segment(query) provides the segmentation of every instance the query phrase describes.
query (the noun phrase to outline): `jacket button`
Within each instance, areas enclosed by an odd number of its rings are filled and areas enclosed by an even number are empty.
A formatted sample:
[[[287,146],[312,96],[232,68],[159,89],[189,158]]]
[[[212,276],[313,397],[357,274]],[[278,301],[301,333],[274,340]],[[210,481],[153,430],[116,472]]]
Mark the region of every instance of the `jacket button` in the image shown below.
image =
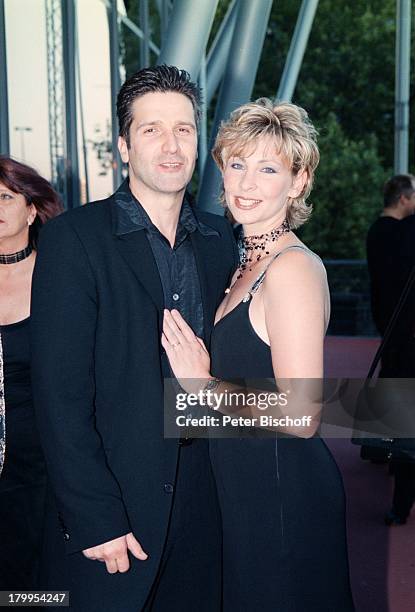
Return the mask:
[[[164,485],[164,490],[165,492],[170,494],[173,493],[174,489],[174,487],[171,483],[167,483],[165,484]]]
[[[68,541],[70,538],[70,536],[66,531],[63,535],[65,541]]]

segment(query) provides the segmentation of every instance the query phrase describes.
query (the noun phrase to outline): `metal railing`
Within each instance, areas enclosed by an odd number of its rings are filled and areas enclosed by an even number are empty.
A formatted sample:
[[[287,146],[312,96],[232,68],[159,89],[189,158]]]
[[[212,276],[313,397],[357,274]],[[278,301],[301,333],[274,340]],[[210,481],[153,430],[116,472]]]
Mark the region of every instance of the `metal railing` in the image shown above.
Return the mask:
[[[327,271],[331,297],[331,315],[328,334],[333,335],[366,336],[374,336],[378,335],[371,316],[369,278],[366,260],[353,260],[343,259],[341,260],[325,260],[324,264]]]

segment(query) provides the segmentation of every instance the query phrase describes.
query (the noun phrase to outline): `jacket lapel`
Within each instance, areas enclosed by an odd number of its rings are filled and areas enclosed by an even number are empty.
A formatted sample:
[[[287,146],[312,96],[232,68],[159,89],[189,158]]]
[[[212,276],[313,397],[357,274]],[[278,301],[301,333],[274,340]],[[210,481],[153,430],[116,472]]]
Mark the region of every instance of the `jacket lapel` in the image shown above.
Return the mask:
[[[162,321],[164,304],[164,298],[162,286],[157,266],[146,232],[137,219],[138,211],[137,206],[129,189],[127,181],[124,182],[112,197],[111,208],[111,221],[114,244],[134,274],[137,280],[144,288],[150,296],[160,314]]]
[[[140,230],[119,236],[114,236],[115,245],[126,262],[133,272],[139,282],[151,297],[159,313],[162,321],[164,304],[164,296],[158,269],[149,243],[144,230]]]

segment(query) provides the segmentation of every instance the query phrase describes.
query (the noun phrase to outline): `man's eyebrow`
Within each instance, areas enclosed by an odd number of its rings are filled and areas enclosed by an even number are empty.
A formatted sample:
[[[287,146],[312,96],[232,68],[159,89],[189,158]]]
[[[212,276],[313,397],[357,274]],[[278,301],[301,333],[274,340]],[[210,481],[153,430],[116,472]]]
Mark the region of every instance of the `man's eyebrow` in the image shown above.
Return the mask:
[[[160,121],[153,120],[155,121],[140,122],[138,125],[139,129],[140,128],[144,126],[149,126],[156,125],[160,124]]]
[[[153,126],[162,124],[163,122],[159,120],[155,120],[151,121],[141,122],[138,124],[138,128],[140,128],[146,126]],[[182,121],[178,120],[180,121],[176,121],[174,125],[177,126],[179,125],[192,127],[194,129],[196,128],[195,123],[187,121]]]

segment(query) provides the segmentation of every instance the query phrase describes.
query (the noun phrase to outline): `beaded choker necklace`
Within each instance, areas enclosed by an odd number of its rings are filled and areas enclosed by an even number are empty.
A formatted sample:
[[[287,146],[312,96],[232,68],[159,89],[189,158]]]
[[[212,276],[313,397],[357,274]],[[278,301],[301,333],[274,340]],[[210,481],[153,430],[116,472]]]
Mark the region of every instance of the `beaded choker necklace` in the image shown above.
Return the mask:
[[[271,230],[270,232],[259,235],[254,235],[240,238],[238,243],[240,258],[239,272],[236,280],[241,279],[246,269],[252,270],[252,265],[257,262],[265,256],[269,255],[270,253],[266,246],[270,242],[275,242],[283,235],[290,231],[290,227],[286,218],[281,225]]]
[[[13,264],[21,261],[27,258],[32,252],[32,246],[29,244],[26,248],[22,250],[12,254],[0,254],[0,264]]]

